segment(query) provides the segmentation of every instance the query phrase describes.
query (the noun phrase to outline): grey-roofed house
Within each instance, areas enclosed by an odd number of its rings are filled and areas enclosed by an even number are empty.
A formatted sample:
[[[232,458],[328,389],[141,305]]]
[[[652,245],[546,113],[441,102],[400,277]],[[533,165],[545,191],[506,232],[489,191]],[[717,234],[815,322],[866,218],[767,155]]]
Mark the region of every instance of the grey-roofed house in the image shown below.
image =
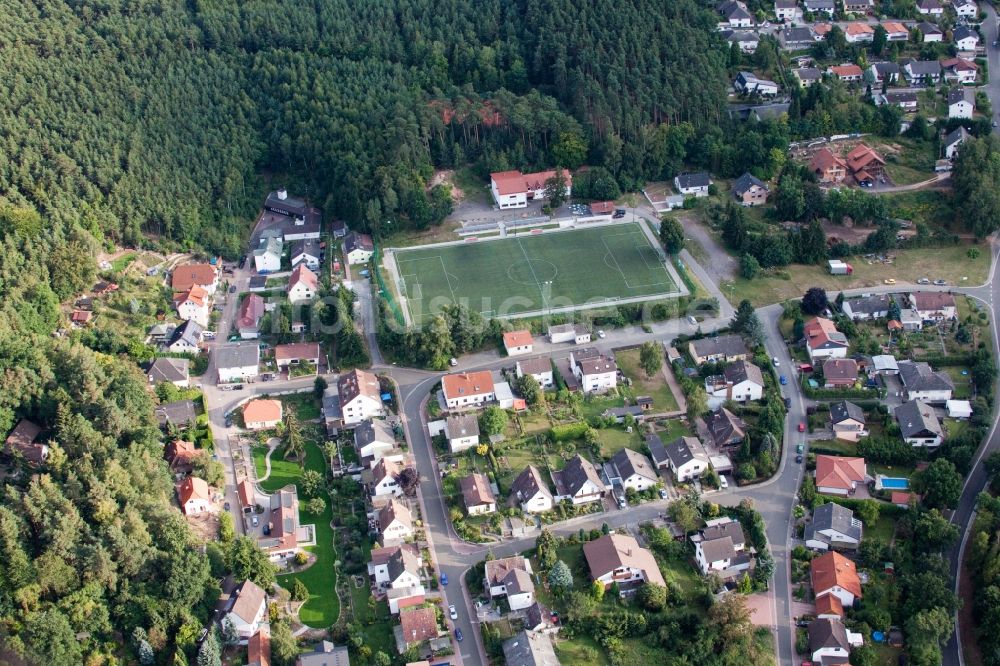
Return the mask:
[[[687,196],[704,197],[709,195],[709,188],[712,183],[709,173],[705,172],[699,172],[697,173],[686,173],[677,175],[674,179],[674,185],[676,190],[681,194]]]
[[[732,189],[735,198],[744,206],[754,206],[766,203],[768,195],[768,186],[762,181],[748,172],[746,172],[734,181]]]
[[[809,639],[809,651],[815,663],[824,664],[847,664],[851,647],[848,638],[846,628],[839,619],[820,618],[809,623],[808,631]]]
[[[731,447],[741,443],[745,437],[746,429],[745,423],[737,416],[724,407],[710,413],[704,417],[705,428],[709,437],[718,448]]]
[[[176,358],[162,357],[153,361],[147,372],[147,377],[150,383],[155,385],[162,382],[166,382],[182,388],[189,387],[189,360],[185,358]]]
[[[886,80],[890,83],[898,81],[901,73],[900,65],[894,62],[878,62],[870,64],[869,71],[874,75],[876,82],[881,83]]]
[[[709,362],[731,362],[748,359],[748,354],[746,345],[741,336],[733,334],[724,335],[692,340],[689,344],[688,349],[691,356],[697,365]]]
[[[745,360],[740,360],[725,366],[723,376],[728,386],[729,399],[739,402],[758,400],[762,398],[764,383],[762,372],[759,367]]]
[[[903,70],[911,86],[922,86],[928,79],[932,83],[936,83],[940,80],[941,74],[941,66],[939,62],[935,60],[929,61],[923,61],[911,60],[904,63]]]
[[[367,419],[356,426],[353,433],[355,444],[360,459],[372,458],[377,463],[381,453],[395,448],[395,434],[391,425],[382,419]]]
[[[947,98],[949,113],[948,118],[971,118],[975,109],[975,91],[964,87],[960,87],[950,91]]]
[[[863,527],[861,521],[854,517],[852,510],[836,503],[830,502],[821,505],[814,510],[812,520],[806,527],[804,533],[804,539],[808,548],[815,550],[827,550],[831,548],[839,550],[854,550],[858,548],[863,535]]]
[[[964,127],[960,126],[945,136],[943,143],[944,155],[946,159],[952,159],[956,156],[958,149],[970,136],[967,130]]]
[[[316,646],[312,652],[298,654],[296,666],[350,666],[349,649],[345,646],[337,646],[329,641],[323,641],[320,645]]]
[[[569,460],[563,470],[551,473],[556,487],[556,501],[568,499],[574,504],[582,504],[601,500],[606,490],[605,485],[593,464],[585,458],[578,454]]]
[[[930,403],[944,403],[952,398],[954,387],[949,376],[942,372],[934,372],[928,363],[905,360],[898,363],[899,375],[907,400],[920,400]]]
[[[194,402],[190,400],[181,400],[160,405],[154,408],[154,413],[157,419],[158,423],[162,426],[169,424],[176,426],[186,426],[193,423],[196,419],[197,415]]]
[[[804,0],[803,5],[806,11],[813,13],[821,12],[826,13],[831,17],[835,11],[835,4],[834,0]]]
[[[508,503],[514,506],[519,506],[525,513],[539,513],[552,509],[554,501],[553,495],[536,467],[529,464],[516,478],[511,485]]]
[[[666,453],[670,468],[678,482],[682,482],[699,477],[709,468],[709,458],[698,438],[686,436],[682,436],[671,442],[665,446]]]
[[[260,349],[256,342],[221,345],[214,350],[216,367],[220,383],[235,381],[256,377],[259,371]]]
[[[695,544],[695,559],[704,576],[714,572],[726,580],[731,580],[750,568],[752,559],[746,547],[746,539],[739,522],[728,518],[711,520],[692,540]]]
[[[648,458],[642,454],[626,447],[613,454],[611,462],[615,467],[625,489],[631,488],[638,492],[654,486],[659,482],[659,478]]]
[[[914,111],[918,109],[919,101],[917,92],[912,90],[897,90],[893,91],[889,91],[884,95],[877,95],[874,99],[876,106],[884,103],[896,106],[906,111]]]
[[[651,433],[646,435],[645,442],[654,465],[658,469],[669,469],[670,463],[666,448],[658,434]]]
[[[451,451],[457,453],[479,445],[480,431],[477,417],[475,413],[460,414],[450,415],[445,420],[444,433]]]
[[[780,40],[784,47],[788,49],[809,46],[818,41],[818,37],[810,27],[793,27],[782,30],[780,34]]]
[[[173,353],[198,353],[200,349],[204,328],[194,320],[186,320],[174,330],[164,344],[164,348]]]
[[[515,666],[559,666],[560,662],[555,654],[551,641],[547,634],[528,630],[522,630],[503,643],[503,651],[506,665]]]
[[[801,67],[793,70],[793,74],[799,82],[800,87],[806,88],[811,86],[815,83],[822,80],[823,72],[819,68],[811,67]]]
[[[859,406],[851,402],[844,400],[830,404],[830,419],[835,438],[850,441],[857,441],[860,437],[867,436],[865,413]]]
[[[723,30],[720,35],[726,40],[731,43],[736,43],[743,53],[751,54],[754,53],[759,45],[759,35],[751,31],[735,30]]]
[[[892,297],[887,294],[876,294],[868,296],[844,300],[842,308],[845,315],[857,321],[884,318],[888,316],[888,311],[892,302]]]
[[[900,428],[901,435],[905,441],[913,446],[938,447],[944,439],[944,434],[941,424],[932,407],[919,400],[910,400],[895,408],[893,414]]]

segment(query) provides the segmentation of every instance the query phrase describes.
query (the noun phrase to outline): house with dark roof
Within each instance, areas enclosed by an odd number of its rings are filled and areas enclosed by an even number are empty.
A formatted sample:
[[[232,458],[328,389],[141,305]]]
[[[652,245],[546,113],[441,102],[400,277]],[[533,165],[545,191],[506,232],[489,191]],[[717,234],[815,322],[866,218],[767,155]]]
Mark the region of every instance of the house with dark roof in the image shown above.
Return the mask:
[[[725,0],[716,6],[716,10],[721,16],[723,20],[721,24],[733,29],[740,28],[751,28],[754,24],[754,20],[751,14],[747,10],[744,4],[735,0]]]
[[[804,537],[806,548],[825,551],[830,549],[843,550],[855,550],[859,547],[863,534],[863,527],[861,521],[856,518],[851,510],[834,502],[828,502],[815,508],[811,522],[805,528]]]
[[[404,504],[392,497],[377,513],[377,522],[382,546],[396,545],[413,536],[413,522],[411,510]]]
[[[5,441],[5,452],[9,455],[19,457],[29,465],[36,466],[44,462],[48,458],[49,450],[47,445],[37,441],[42,430],[40,426],[26,419],[21,419],[7,437]]]
[[[594,347],[571,351],[570,360],[573,374],[579,382],[584,393],[602,392],[617,387],[618,365],[612,356],[606,356]]]
[[[300,264],[304,264],[311,270],[319,270],[320,266],[320,259],[322,252],[320,246],[320,241],[316,239],[304,239],[296,241],[292,244],[290,252],[291,264],[293,268]]]
[[[488,478],[483,473],[474,473],[460,479],[459,486],[467,512],[471,516],[492,513],[496,511],[496,498]]]
[[[934,371],[927,362],[898,361],[898,374],[908,400],[918,400],[932,404],[945,403],[952,398],[954,386],[950,378],[946,373]]]
[[[450,450],[454,453],[458,453],[478,445],[480,437],[480,432],[478,419],[475,413],[450,415],[445,419],[444,433],[449,445]]]
[[[830,417],[831,425],[835,438],[847,441],[856,441],[861,438],[868,435],[865,413],[859,406],[846,400],[830,404]]]
[[[674,186],[678,193],[685,196],[706,197],[709,193],[709,189],[712,183],[709,173],[705,172],[699,172],[697,173],[686,173],[675,176],[674,181]]]
[[[503,653],[506,664],[518,666],[559,666],[560,662],[555,654],[551,641],[547,634],[540,632],[528,630],[522,630],[503,643]]]
[[[154,360],[150,365],[146,374],[150,384],[155,385],[164,382],[169,383],[181,388],[187,388],[189,384],[189,360],[185,358],[176,358],[162,357]]]
[[[950,91],[947,98],[949,118],[962,118],[967,119],[972,118],[975,107],[975,91],[967,88],[957,88]]]
[[[835,11],[835,4],[834,0],[803,0],[803,6],[806,11],[814,14],[819,13],[823,13],[827,14],[828,18],[832,18]]]
[[[611,462],[617,471],[618,476],[622,481],[622,486],[627,489],[631,488],[638,492],[652,487],[659,483],[659,478],[648,458],[642,454],[626,447],[613,454]]]
[[[823,362],[822,366],[824,381],[823,388],[849,388],[854,386],[858,383],[859,374],[858,363],[854,359],[842,358],[828,358]]]
[[[204,328],[201,324],[193,320],[187,320],[177,327],[176,327],[164,344],[163,348],[172,353],[177,353],[196,354],[200,352],[200,345],[202,341]]]
[[[350,666],[350,660],[348,646],[337,646],[329,641],[324,641],[310,652],[299,654],[296,661],[296,666]]]
[[[786,49],[792,49],[806,47],[810,46],[820,39],[810,27],[802,26],[798,27],[792,27],[783,29],[780,33],[780,41]],[[818,77],[813,77],[811,73],[807,73],[810,83],[805,83],[807,77],[798,77],[802,86],[807,87],[816,81],[821,80],[822,74]]]
[[[554,377],[552,365],[550,358],[546,357],[536,357],[517,361],[515,367],[517,377],[522,377],[528,375],[534,378],[542,389],[554,386]]]
[[[688,348],[689,353],[697,366],[709,362],[725,362],[729,363],[748,359],[748,353],[746,345],[741,336],[733,334],[728,334],[693,340],[689,343]]]
[[[924,321],[938,321],[955,319],[957,312],[955,300],[952,294],[945,292],[913,292],[908,295],[910,305]]]
[[[746,432],[746,425],[740,418],[724,407],[717,409],[703,417],[707,436],[717,448],[733,447],[743,442]]]
[[[645,441],[646,447],[649,451],[653,464],[658,469],[669,469],[670,461],[664,445],[658,434],[654,433],[650,433],[645,436]]]
[[[614,533],[610,533],[583,545],[583,552],[593,581],[599,581],[607,588],[616,583],[622,596],[635,592],[644,582],[662,586],[666,585],[655,559],[650,551],[641,547],[633,536]]]
[[[956,155],[959,147],[971,136],[964,127],[960,126],[944,137],[943,144],[944,156],[948,159],[953,159]]]
[[[190,400],[182,400],[155,406],[154,413],[160,426],[164,426],[170,424],[179,427],[186,427],[195,422],[197,415],[194,402]]]
[[[744,402],[758,400],[763,397],[764,381],[760,368],[744,359],[726,366],[722,375],[714,375],[705,379],[705,392],[710,396],[738,402]]]
[[[352,426],[365,420],[385,415],[385,409],[381,399],[381,391],[378,377],[372,373],[358,369],[340,375],[337,385],[339,403],[344,425]]]
[[[392,428],[386,421],[378,419],[367,419],[358,424],[353,433],[355,444],[360,459],[375,458],[375,463],[381,458],[380,454],[394,449],[396,444],[395,435]]]
[[[259,373],[260,351],[258,344],[252,342],[242,343],[226,344],[216,347],[213,351],[218,378],[220,383],[239,381],[256,377]]]
[[[952,37],[956,47],[960,51],[975,51],[978,46],[979,40],[979,36],[977,32],[968,26],[962,25],[953,28]]]
[[[512,611],[525,609],[535,603],[534,594],[534,583],[531,576],[533,572],[531,562],[521,555],[493,560],[487,560],[485,564],[484,587],[487,594],[492,598],[501,596],[506,597]]]
[[[930,61],[912,60],[903,61],[903,71],[911,87],[915,87],[922,86],[928,83],[935,84],[939,82],[942,74],[941,66],[939,62],[935,60]],[[930,26],[930,28],[937,29],[936,26]]]
[[[844,300],[842,307],[844,314],[855,321],[859,321],[886,318],[892,302],[892,297],[888,294],[875,294],[866,296]]]
[[[877,83],[881,84],[885,82],[892,84],[898,81],[901,74],[901,70],[897,62],[874,62],[869,67],[869,71],[875,79]]]
[[[345,237],[343,243],[343,248],[347,263],[353,265],[367,264],[371,259],[374,253],[374,245],[372,237],[369,235],[354,231],[350,231]]]
[[[563,470],[551,473],[556,488],[555,501],[570,500],[572,504],[577,505],[601,500],[607,491],[605,485],[593,464],[579,454],[569,460]]]
[[[746,547],[746,539],[739,522],[729,518],[722,518],[709,521],[704,529],[692,539],[695,545],[695,560],[704,576],[714,572],[725,580],[733,579],[751,567],[752,559]]]
[[[744,206],[753,206],[762,205],[766,203],[769,191],[768,187],[765,183],[748,172],[746,172],[734,181],[732,188],[733,195],[740,204]]]
[[[707,453],[697,437],[682,436],[664,446],[669,469],[673,472],[675,479],[679,483],[698,478],[708,470],[710,461]]]
[[[819,618],[809,623],[808,631],[809,643],[809,652],[814,663],[826,665],[841,664],[848,664],[851,645],[848,641],[846,628],[839,619]]]
[[[910,400],[895,408],[893,415],[900,428],[901,435],[906,442],[913,446],[936,447],[944,441],[944,431],[932,407],[920,400]]]
[[[754,53],[759,45],[760,38],[758,34],[751,31],[726,29],[720,32],[720,36],[725,40],[731,44],[735,43],[742,53],[750,54]]]
[[[511,485],[509,500],[509,505],[518,506],[526,513],[541,513],[552,509],[554,502],[553,495],[538,469],[532,465],[528,465],[516,478]]]

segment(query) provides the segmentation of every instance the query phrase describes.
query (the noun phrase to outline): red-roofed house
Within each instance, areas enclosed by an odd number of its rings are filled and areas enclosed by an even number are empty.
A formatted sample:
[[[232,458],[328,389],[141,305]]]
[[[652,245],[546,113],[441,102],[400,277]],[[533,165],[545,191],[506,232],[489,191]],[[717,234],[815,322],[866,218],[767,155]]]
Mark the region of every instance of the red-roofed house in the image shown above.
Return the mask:
[[[400,612],[400,625],[402,640],[408,647],[436,637],[438,633],[437,618],[434,606],[425,608],[409,609]]]
[[[180,440],[175,440],[166,445],[164,452],[164,458],[168,463],[171,470],[176,472],[185,471],[190,472],[194,459],[199,453],[192,442]]]
[[[243,416],[246,428],[250,430],[262,430],[276,427],[282,418],[283,411],[281,402],[277,400],[263,399],[258,399],[247,402],[243,408]]]
[[[866,23],[857,22],[847,23],[844,31],[847,43],[853,43],[872,42],[874,37],[874,29]]]
[[[213,510],[210,488],[205,480],[195,477],[188,477],[177,486],[178,500],[184,515],[195,515],[208,512]]]
[[[910,507],[910,503],[915,500],[916,496],[915,493],[903,491],[892,491],[891,496],[890,503],[900,508],[907,509]]]
[[[308,269],[304,264],[300,264],[292,272],[288,282],[287,294],[289,302],[293,304],[309,302],[316,297],[318,290],[318,279],[317,275]]]
[[[804,325],[804,337],[809,355],[814,362],[819,359],[832,358],[845,358],[849,346],[846,336],[837,329],[833,321],[822,317],[815,317]]]
[[[847,163],[849,168],[859,183],[867,181],[872,182],[874,178],[879,178],[884,175],[885,161],[880,155],[864,143],[861,143],[847,154]]]
[[[865,459],[860,457],[847,457],[824,455],[817,455],[816,460],[815,483],[818,492],[826,494],[839,495],[853,494],[859,484],[864,485],[868,480]]]
[[[271,657],[270,634],[269,626],[262,626],[249,638],[248,645],[248,666],[271,666]]]
[[[854,82],[861,81],[863,74],[862,70],[858,65],[852,64],[839,65],[831,66],[827,69],[827,73],[835,76],[842,81],[849,82]]]
[[[530,330],[524,329],[513,331],[503,333],[503,340],[508,356],[512,356],[532,353],[533,347],[533,339]]]
[[[171,278],[171,287],[176,292],[182,292],[190,290],[194,285],[202,288],[210,295],[215,293],[218,282],[218,272],[216,266],[206,263],[201,264],[189,264],[176,267],[173,271]]]
[[[42,429],[36,424],[23,418],[9,434],[5,442],[7,453],[21,456],[26,463],[33,466],[39,465],[46,460],[49,450],[47,445],[36,441]]]
[[[816,598],[815,603],[817,619],[835,619],[842,620],[844,615],[843,605],[838,597],[834,594],[827,593]]]
[[[278,345],[275,348],[275,359],[276,363],[279,368],[287,367],[290,365],[298,365],[304,362],[312,363],[318,369],[320,358],[320,347],[319,343],[311,342],[303,342]]]
[[[183,320],[192,320],[204,327],[208,325],[209,305],[209,296],[207,291],[199,285],[194,285],[188,290],[174,294],[173,301],[179,318]]]
[[[237,327],[240,335],[242,339],[256,339],[259,335],[259,325],[265,311],[265,303],[262,297],[257,294],[250,294],[241,304],[238,312]]]
[[[812,560],[810,566],[811,580],[814,593],[817,599],[828,594],[836,596],[844,607],[853,606],[855,599],[862,598],[861,582],[854,562],[834,551],[830,551]]]
[[[545,198],[546,182],[556,174],[556,170],[551,170],[526,174],[522,174],[519,170],[491,173],[491,192],[499,208],[503,209],[527,207],[528,201]],[[572,179],[571,175],[564,171],[563,176],[566,187],[566,197],[570,196]]]
[[[846,178],[847,172],[846,162],[826,148],[821,148],[812,157],[809,168],[818,178],[821,183],[837,183],[841,182]]]
[[[494,384],[492,374],[488,371],[477,371],[479,372],[457,373],[447,375],[442,378],[442,388],[447,407],[451,409],[470,406],[477,406],[495,399]]]

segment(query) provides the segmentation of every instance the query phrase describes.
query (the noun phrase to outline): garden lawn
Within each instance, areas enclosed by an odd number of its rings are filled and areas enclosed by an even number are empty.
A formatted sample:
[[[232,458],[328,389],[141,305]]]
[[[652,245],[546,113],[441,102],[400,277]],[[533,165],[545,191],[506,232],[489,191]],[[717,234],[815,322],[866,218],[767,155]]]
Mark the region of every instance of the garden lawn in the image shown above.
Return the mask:
[[[660,424],[666,427],[662,430],[657,430],[656,434],[660,437],[664,444],[668,444],[679,437],[684,436],[691,435],[692,431],[679,419],[671,419]]]
[[[113,272],[119,273],[126,268],[137,258],[137,254],[133,252],[123,254],[123,255],[114,260],[111,264]]]
[[[370,596],[370,590],[366,576],[362,576],[365,580],[365,584],[359,588],[354,585],[353,581],[350,582],[350,592],[355,621],[360,628],[365,638],[365,644],[371,648],[373,654],[382,651],[389,655],[394,654],[395,646],[393,635],[391,617],[387,602],[383,601],[376,603],[373,617],[367,603]]]
[[[309,392],[294,394],[279,397],[285,408],[294,410],[300,422],[312,421],[321,418],[321,405],[310,390]]]
[[[560,640],[554,641],[554,648],[560,663],[566,666],[603,666],[609,663],[604,651],[591,636],[576,636],[569,640]]]
[[[640,349],[634,349],[616,353],[615,357],[619,367],[625,375],[632,379],[633,383],[628,389],[634,396],[645,395],[653,398],[654,408],[657,412],[677,411],[678,405],[667,383],[662,370],[657,372],[650,379],[640,365]]]
[[[622,426],[613,426],[613,427],[597,429],[597,436],[601,443],[601,453],[609,458],[620,450],[627,447],[636,450],[641,446],[641,441],[638,428],[634,428],[632,433],[626,432]]]
[[[889,516],[884,515],[880,515],[879,519],[874,527],[864,526],[864,538],[876,538],[887,544],[891,543],[895,530],[895,519]]]
[[[970,399],[972,395],[972,386],[971,373],[968,367],[962,366],[949,366],[940,368],[948,374],[954,384],[953,399],[960,400]],[[968,373],[963,376],[962,371]]]
[[[831,455],[852,456],[857,455],[857,447],[856,443],[842,440],[833,439],[831,440],[814,440],[807,443],[807,448],[811,451],[818,453],[825,453],[825,451],[832,451]]]

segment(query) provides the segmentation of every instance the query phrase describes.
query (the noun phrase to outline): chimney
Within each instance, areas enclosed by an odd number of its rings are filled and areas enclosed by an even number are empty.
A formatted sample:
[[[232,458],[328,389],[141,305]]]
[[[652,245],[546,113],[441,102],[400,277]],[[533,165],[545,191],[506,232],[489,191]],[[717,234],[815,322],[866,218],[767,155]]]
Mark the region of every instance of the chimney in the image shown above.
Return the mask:
[[[279,188],[276,193],[278,199],[283,201],[287,199],[287,190],[284,188]]]

